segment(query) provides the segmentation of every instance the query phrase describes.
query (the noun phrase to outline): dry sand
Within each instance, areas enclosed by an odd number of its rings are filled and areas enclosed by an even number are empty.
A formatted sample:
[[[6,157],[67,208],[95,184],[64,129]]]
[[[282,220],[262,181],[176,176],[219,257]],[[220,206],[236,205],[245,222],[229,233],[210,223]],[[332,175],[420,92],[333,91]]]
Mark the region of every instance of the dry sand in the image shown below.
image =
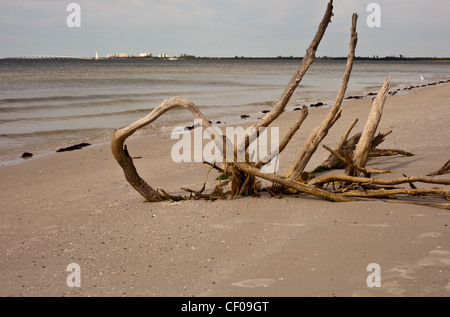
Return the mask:
[[[195,201],[148,203],[128,185],[120,168],[111,155],[108,144],[87,147],[81,150],[33,158],[13,166],[0,167],[1,222],[0,227],[0,296],[288,296],[450,296],[450,212],[427,207],[379,202],[332,203],[308,196],[241,198],[231,201]],[[403,149],[417,154],[412,157],[388,157],[371,160],[368,166],[395,170],[395,174],[382,177],[393,178],[405,174],[409,176],[423,176],[441,167],[450,157],[450,133],[449,124],[450,84],[412,90],[409,95],[389,96],[379,130],[394,129],[381,147]],[[128,143],[131,155],[143,157],[135,161],[141,176],[153,186],[174,193],[180,193],[182,185],[199,189],[205,180],[211,185],[217,173],[197,163],[172,163],[169,150],[176,141],[167,136],[149,137],[131,137]],[[354,117],[360,120],[354,131],[361,131],[371,104],[370,98],[345,102],[342,116],[323,143],[334,147]],[[312,128],[320,124],[329,110],[313,109],[292,143],[284,151],[280,160],[282,173],[298,152]],[[381,271],[381,288],[369,288],[366,282],[369,263],[379,263]],[[69,288],[66,283],[69,263],[78,263],[81,269],[81,287]],[[299,112],[286,112],[277,122],[283,135]],[[311,170],[327,158],[328,154],[321,146],[306,169]]]

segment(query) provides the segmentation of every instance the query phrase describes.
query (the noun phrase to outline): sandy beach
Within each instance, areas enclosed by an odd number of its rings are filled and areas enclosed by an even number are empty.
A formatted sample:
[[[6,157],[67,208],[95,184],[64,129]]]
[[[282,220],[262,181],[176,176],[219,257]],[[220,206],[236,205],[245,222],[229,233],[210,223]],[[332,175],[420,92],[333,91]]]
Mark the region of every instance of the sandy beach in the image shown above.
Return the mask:
[[[310,196],[297,195],[277,199],[263,195],[258,198],[238,198],[232,201],[195,201],[148,203],[127,183],[121,169],[113,157],[108,144],[88,146],[80,150],[35,157],[16,165],[0,167],[0,197],[2,203],[0,229],[0,296],[287,296],[450,296],[450,212],[423,206],[377,202],[332,203]],[[450,132],[449,125],[450,83],[412,90],[407,94],[388,97],[379,130],[394,129],[380,148],[394,148],[412,152],[415,156],[382,157],[371,160],[368,166],[395,171],[379,177],[423,176],[440,168],[450,157]],[[135,163],[141,176],[155,188],[162,188],[172,194],[182,194],[181,186],[199,190],[205,181],[211,189],[218,174],[199,163],[174,163],[170,157],[171,148],[176,141],[167,136],[131,137],[127,143],[131,155],[140,157]],[[371,98],[345,101],[342,116],[322,143],[333,148],[354,118],[360,119],[354,132],[361,131],[370,109]],[[328,107],[312,110],[293,140],[280,156],[281,174],[287,168],[313,129],[327,116]],[[81,269],[81,287],[67,286],[67,265],[77,263]],[[292,111],[283,114],[275,123],[282,137],[300,112]],[[367,268],[372,262],[380,265],[381,287],[368,287],[366,280],[370,273]],[[329,156],[321,145],[305,170],[312,170]],[[449,180],[449,174],[438,177]]]

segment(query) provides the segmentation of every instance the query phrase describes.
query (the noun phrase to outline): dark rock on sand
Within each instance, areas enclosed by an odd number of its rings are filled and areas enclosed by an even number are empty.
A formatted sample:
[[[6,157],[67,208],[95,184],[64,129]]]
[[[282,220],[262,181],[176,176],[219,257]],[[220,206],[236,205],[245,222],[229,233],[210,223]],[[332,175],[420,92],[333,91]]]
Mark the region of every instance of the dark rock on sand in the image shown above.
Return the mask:
[[[344,98],[346,99],[361,99],[365,97],[362,96],[350,96],[348,97]]]
[[[251,117],[248,115],[241,115],[242,120],[243,119]]]
[[[189,126],[184,127],[188,130],[192,130],[196,128],[201,126],[201,125],[197,123],[197,124]],[[208,122],[212,123],[211,121]]]
[[[76,150],[82,149],[82,148],[90,145],[92,144],[86,143],[80,143],[75,145],[63,148],[61,148],[56,152],[64,152]]]
[[[324,105],[324,103],[320,102],[319,102],[315,104],[311,104],[310,107],[319,107]]]
[[[24,152],[21,157],[21,158],[26,159],[30,158],[34,155],[33,154],[28,152]]]

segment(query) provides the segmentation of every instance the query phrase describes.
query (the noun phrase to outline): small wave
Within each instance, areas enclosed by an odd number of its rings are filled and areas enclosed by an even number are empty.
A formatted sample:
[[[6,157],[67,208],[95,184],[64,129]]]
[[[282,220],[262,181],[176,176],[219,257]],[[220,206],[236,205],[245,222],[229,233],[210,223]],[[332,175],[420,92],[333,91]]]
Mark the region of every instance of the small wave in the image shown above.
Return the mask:
[[[3,138],[13,139],[16,138],[39,137],[56,135],[60,135],[67,134],[65,135],[74,134],[86,134],[97,135],[102,132],[113,131],[112,129],[98,128],[89,128],[87,129],[70,129],[52,130],[40,131],[21,133],[17,133],[1,134],[0,137]]]
[[[131,98],[136,96],[140,96],[142,94],[122,94],[110,95],[103,94],[99,95],[93,95],[75,96],[71,95],[59,96],[34,97],[20,98],[10,98],[0,99],[0,104],[23,103],[38,103],[42,102],[63,101],[67,101],[88,100],[92,100],[110,98],[125,98],[129,97]]]
[[[49,103],[70,102],[63,105],[71,105],[79,103],[82,104],[88,104],[101,101],[106,102],[117,102],[141,100],[146,100],[162,96],[168,92],[162,91],[161,92],[143,93],[114,94],[106,94],[84,95],[75,95],[53,96],[37,97],[15,98],[6,98],[0,99],[0,109],[4,108],[8,108],[8,105],[23,104],[29,105],[30,108],[34,106],[38,107],[43,104],[48,105]],[[6,107],[2,107],[2,105],[6,105]]]
[[[150,103],[154,100],[150,99],[132,99],[129,98],[125,99],[117,99],[97,101],[78,102],[74,103],[74,102],[62,104],[49,104],[31,105],[27,104],[26,106],[12,106],[0,107],[0,113],[15,112],[24,112],[34,110],[60,109],[64,109],[71,108],[69,109],[92,107],[106,107],[116,105],[124,104],[145,103]]]
[[[117,116],[138,115],[142,115],[148,113],[154,109],[137,109],[135,110],[131,110],[115,112],[109,112],[93,114],[84,114],[67,116],[47,117],[34,117],[24,118],[0,119],[0,124],[4,124],[13,122],[16,123],[21,123],[41,121],[45,121],[54,122],[75,119],[101,118],[105,118]]]

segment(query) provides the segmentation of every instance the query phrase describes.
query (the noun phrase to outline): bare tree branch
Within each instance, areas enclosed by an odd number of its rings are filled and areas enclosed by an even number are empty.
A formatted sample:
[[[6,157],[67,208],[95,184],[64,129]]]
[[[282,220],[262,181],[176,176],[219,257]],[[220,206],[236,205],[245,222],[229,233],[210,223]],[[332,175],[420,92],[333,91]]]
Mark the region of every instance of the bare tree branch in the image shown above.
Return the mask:
[[[316,150],[319,144],[325,137],[330,129],[339,117],[342,110],[342,104],[350,77],[353,65],[353,61],[355,56],[355,51],[358,38],[357,36],[356,27],[358,15],[354,13],[352,17],[351,37],[349,47],[349,51],[346,68],[338,94],[334,104],[322,125],[313,130],[304,146],[302,150],[283,175],[291,179],[296,179],[301,175],[313,154]]]

